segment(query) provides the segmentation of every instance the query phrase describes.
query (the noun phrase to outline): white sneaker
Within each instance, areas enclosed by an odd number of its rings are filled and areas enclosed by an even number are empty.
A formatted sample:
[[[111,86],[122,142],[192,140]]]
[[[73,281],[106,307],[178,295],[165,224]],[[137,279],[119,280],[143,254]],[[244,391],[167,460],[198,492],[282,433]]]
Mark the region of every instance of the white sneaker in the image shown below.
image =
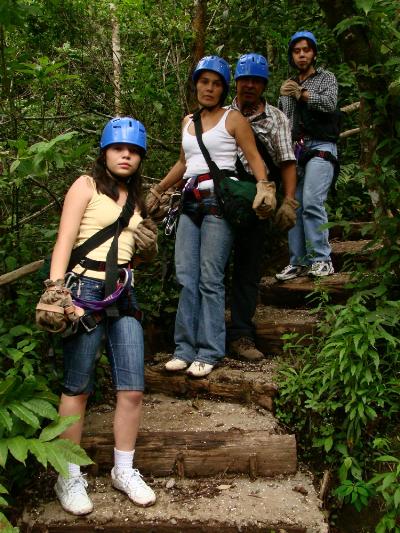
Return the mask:
[[[195,361],[190,365],[190,366],[187,371],[187,374],[193,377],[203,377],[209,374],[212,370],[214,366],[215,365],[208,364],[203,362]]]
[[[331,261],[317,261],[312,264],[310,269],[308,271],[308,275],[314,277],[321,277],[328,276],[334,273],[334,269]]]
[[[86,489],[88,485],[87,482],[82,475],[65,479],[60,475],[54,487],[54,489],[63,509],[68,512],[75,515],[84,515],[93,511],[93,504],[87,494]]]
[[[289,280],[306,274],[307,270],[306,269],[308,268],[300,265],[293,265],[289,264],[279,273],[275,274],[275,276],[278,280],[283,281]]]
[[[165,369],[169,371],[176,371],[183,370],[187,368],[188,364],[187,362],[181,359],[177,358],[174,357],[165,364]]]
[[[137,505],[145,507],[153,505],[156,501],[156,496],[154,492],[145,482],[137,469],[117,469],[114,467],[111,471],[111,475],[113,487],[127,494],[128,497]]]

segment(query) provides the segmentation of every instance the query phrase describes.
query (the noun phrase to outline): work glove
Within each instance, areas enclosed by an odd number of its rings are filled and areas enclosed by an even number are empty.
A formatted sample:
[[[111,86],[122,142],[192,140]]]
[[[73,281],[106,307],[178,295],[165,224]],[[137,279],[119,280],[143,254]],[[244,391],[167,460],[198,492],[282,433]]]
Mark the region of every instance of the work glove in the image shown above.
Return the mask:
[[[133,235],[138,249],[143,260],[148,261],[152,260],[156,256],[158,251],[157,242],[157,226],[153,220],[149,218],[145,218],[133,231]]]
[[[298,201],[293,198],[285,197],[282,203],[275,216],[274,222],[277,227],[282,231],[287,231],[295,226],[296,220],[296,210],[300,205]]]
[[[65,287],[63,278],[55,281],[49,279],[44,282],[45,290],[41,297],[36,307],[36,322],[39,327],[51,333],[62,333],[66,329],[70,322],[79,320],[78,309],[73,304],[70,290]]]
[[[145,201],[148,214],[156,224],[160,224],[165,217],[169,208],[170,199],[172,194],[175,192],[175,188],[169,188],[168,190],[164,191],[163,187],[157,184],[150,189]]]
[[[282,85],[280,89],[280,94],[283,96],[289,96],[293,97],[297,100],[299,100],[301,96],[302,90],[302,88],[298,83],[291,79],[287,79]]]
[[[255,211],[258,218],[262,220],[271,217],[276,207],[275,187],[275,183],[270,181],[258,181],[256,185],[256,195],[253,202],[253,206],[252,206]]]

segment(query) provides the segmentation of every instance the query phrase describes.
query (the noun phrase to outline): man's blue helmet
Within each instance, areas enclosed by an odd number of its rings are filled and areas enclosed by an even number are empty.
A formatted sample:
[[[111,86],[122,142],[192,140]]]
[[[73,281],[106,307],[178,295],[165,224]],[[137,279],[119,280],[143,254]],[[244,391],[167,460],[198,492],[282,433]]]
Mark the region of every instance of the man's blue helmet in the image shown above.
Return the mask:
[[[253,53],[248,53],[250,54],[245,54],[240,57],[237,63],[234,78],[235,80],[239,79],[243,77],[252,76],[261,78],[267,81],[269,77],[269,68],[268,63],[265,57],[259,54]]]
[[[302,30],[293,34],[290,39],[288,45],[288,60],[290,65],[294,67],[292,56],[292,49],[295,43],[301,39],[305,39],[309,42],[313,49],[316,55],[317,53],[317,42],[316,38],[312,32],[306,30]]]
[[[139,148],[146,154],[147,146],[146,130],[141,122],[131,117],[115,117],[107,123],[103,130],[100,141],[100,149],[102,150],[113,144],[119,143],[132,144]]]
[[[206,70],[213,71],[221,76],[225,86],[225,92],[228,92],[230,83],[230,79],[231,75],[229,64],[222,58],[218,56],[204,56],[198,63],[196,67],[193,72],[192,79],[195,85],[201,73]]]

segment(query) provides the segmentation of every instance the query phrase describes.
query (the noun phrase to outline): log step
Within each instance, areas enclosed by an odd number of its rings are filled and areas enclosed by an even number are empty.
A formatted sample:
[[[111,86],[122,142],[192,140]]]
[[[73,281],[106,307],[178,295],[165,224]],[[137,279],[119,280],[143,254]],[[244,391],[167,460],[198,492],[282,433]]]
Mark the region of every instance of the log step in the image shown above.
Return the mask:
[[[271,305],[283,308],[296,308],[313,305],[311,300],[307,297],[319,286],[324,290],[328,292],[333,303],[344,303],[351,294],[351,289],[345,286],[350,282],[351,275],[348,273],[336,273],[316,281],[306,276],[299,277],[289,281],[281,282],[273,277],[265,277],[261,279],[259,292],[261,303],[267,305]]]
[[[248,403],[252,402],[272,411],[273,405],[273,398],[277,392],[277,387],[274,381],[275,362],[267,360],[261,363],[242,362],[227,358],[205,378],[195,379],[188,377],[185,372],[170,373],[164,370],[164,364],[170,358],[172,354],[156,354],[155,359],[158,364],[145,366],[145,375],[146,391],[151,392],[157,392],[179,397],[211,397],[231,402]]]
[[[94,511],[85,517],[77,517],[64,512],[57,501],[41,502],[33,509],[24,511],[20,526],[23,533],[88,533],[99,531],[106,533],[233,533],[238,531],[248,533],[262,532],[291,533],[327,533],[328,529],[310,477],[302,473],[280,480],[258,480],[252,481],[237,476],[233,479],[229,477],[193,480],[172,478],[149,481],[157,495],[157,503],[152,507],[143,509],[132,504],[124,494],[113,490],[108,476],[94,479],[89,478],[89,493],[94,504]]]
[[[380,248],[380,245],[371,246],[371,240],[361,239],[360,240],[346,241],[332,241],[330,242],[332,250],[331,256],[336,273],[348,267],[347,262],[352,261],[358,263],[369,263],[373,258],[372,253]],[[347,270],[353,270],[351,268]]]
[[[181,477],[203,477],[226,473],[235,473],[246,474],[253,478],[258,477],[267,477],[296,472],[297,466],[296,442],[294,435],[280,434],[280,429],[274,417],[268,411],[227,403],[217,403],[210,400],[177,400],[161,395],[146,397],[143,410],[143,420],[135,448],[135,463],[143,474],[159,477],[171,475],[175,473]],[[92,410],[86,418],[82,445],[95,462],[95,472],[112,468],[114,441],[112,430],[113,411],[100,412]]]

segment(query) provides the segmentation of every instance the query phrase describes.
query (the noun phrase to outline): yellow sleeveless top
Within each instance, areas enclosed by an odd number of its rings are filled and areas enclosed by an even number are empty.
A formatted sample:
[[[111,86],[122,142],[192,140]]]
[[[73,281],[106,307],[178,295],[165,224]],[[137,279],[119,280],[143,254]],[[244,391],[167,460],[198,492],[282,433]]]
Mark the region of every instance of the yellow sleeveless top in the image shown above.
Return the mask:
[[[86,176],[88,182],[93,189],[93,194],[83,215],[78,234],[74,247],[79,246],[89,238],[100,230],[115,222],[121,213],[122,209],[113,199],[102,193],[97,192],[94,179],[90,176]],[[135,243],[133,235],[133,231],[143,219],[142,218],[139,211],[135,209],[127,227],[124,228],[119,237],[118,242],[118,264],[126,263],[130,261],[135,251]],[[106,257],[112,242],[112,237],[97,248],[88,253],[87,257],[94,260],[101,261],[106,261]],[[85,275],[97,279],[105,280],[105,272],[99,272],[90,270],[86,270]],[[81,274],[85,269],[78,264],[73,270],[76,274]]]

